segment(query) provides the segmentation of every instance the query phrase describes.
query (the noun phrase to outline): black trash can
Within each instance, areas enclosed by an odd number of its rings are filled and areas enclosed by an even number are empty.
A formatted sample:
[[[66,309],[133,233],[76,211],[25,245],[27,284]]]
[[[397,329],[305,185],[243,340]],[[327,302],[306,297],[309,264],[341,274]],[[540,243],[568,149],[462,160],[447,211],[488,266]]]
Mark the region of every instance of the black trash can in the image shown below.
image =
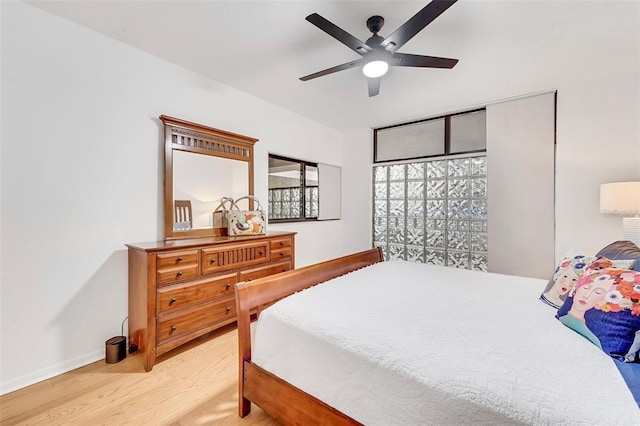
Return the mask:
[[[117,363],[124,359],[126,356],[126,336],[117,336],[111,338],[106,341],[106,352],[105,361],[110,364]]]

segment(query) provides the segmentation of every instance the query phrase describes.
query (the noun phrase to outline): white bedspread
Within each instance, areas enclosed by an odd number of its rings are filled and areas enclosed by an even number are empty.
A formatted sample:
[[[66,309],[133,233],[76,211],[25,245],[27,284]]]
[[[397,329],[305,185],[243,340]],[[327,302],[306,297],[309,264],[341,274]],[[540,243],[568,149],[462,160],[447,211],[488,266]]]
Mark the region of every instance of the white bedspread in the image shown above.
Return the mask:
[[[554,319],[554,309],[537,300],[546,283],[542,280],[432,266],[401,261],[387,261],[355,272],[291,296],[263,311],[256,328],[252,358],[253,362],[366,425],[451,425],[474,424],[598,425],[640,425],[640,410],[612,361],[593,345]]]

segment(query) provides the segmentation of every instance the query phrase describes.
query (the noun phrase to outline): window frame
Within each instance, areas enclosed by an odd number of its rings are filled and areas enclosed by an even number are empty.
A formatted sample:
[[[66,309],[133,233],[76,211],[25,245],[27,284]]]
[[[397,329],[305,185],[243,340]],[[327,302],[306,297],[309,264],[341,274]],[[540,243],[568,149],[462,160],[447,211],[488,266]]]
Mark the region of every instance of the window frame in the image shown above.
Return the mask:
[[[269,209],[267,213],[269,223],[280,223],[303,222],[307,222],[318,221],[319,208],[315,216],[306,217],[306,189],[313,186],[307,186],[306,177],[307,167],[315,167],[318,173],[318,163],[293,158],[281,155],[269,153],[268,155],[268,159],[275,159],[299,164],[300,182],[300,217],[292,218],[271,218],[271,210]],[[268,182],[268,192],[275,188],[271,188]],[[271,208],[270,198],[268,196],[268,204]],[[271,175],[269,171],[267,175]]]
[[[484,111],[486,115],[486,107],[450,114],[443,115],[389,126],[374,128],[373,141],[373,164],[379,164],[402,161],[409,161],[440,157],[445,157],[455,155],[462,155],[486,152],[486,142],[484,149],[453,152],[451,150],[451,117],[456,116],[480,112]],[[378,160],[377,157],[378,146],[377,135],[378,131],[401,127],[440,119],[444,119],[444,152],[440,154],[428,155],[413,157]]]

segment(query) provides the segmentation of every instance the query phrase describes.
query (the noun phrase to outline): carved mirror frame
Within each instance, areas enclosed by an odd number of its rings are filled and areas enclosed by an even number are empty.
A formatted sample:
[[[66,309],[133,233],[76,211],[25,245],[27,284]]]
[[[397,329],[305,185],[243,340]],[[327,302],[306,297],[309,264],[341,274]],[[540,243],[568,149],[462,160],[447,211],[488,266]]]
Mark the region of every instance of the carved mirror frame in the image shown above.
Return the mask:
[[[216,228],[207,228],[180,230],[174,230],[174,195],[173,154],[176,150],[195,154],[213,156],[218,158],[242,161],[248,163],[248,182],[247,195],[254,195],[254,144],[259,140],[253,138],[163,115],[158,118],[164,123],[165,150],[164,203],[164,227],[166,240],[192,238],[224,235]]]

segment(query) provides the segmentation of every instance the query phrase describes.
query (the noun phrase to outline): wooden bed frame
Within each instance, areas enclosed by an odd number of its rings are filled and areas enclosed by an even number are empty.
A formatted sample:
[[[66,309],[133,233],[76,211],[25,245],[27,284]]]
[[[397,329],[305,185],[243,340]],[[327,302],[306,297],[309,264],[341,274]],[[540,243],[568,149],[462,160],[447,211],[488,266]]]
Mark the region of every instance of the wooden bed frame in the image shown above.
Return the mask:
[[[352,271],[383,261],[381,249],[376,248],[297,269],[249,282],[238,283],[235,288],[236,296],[239,349],[239,416],[244,417],[250,413],[252,401],[266,412],[284,424],[311,424],[356,425],[360,423],[328,405],[257,366],[251,362],[251,320],[256,318],[262,309],[287,296]]]

